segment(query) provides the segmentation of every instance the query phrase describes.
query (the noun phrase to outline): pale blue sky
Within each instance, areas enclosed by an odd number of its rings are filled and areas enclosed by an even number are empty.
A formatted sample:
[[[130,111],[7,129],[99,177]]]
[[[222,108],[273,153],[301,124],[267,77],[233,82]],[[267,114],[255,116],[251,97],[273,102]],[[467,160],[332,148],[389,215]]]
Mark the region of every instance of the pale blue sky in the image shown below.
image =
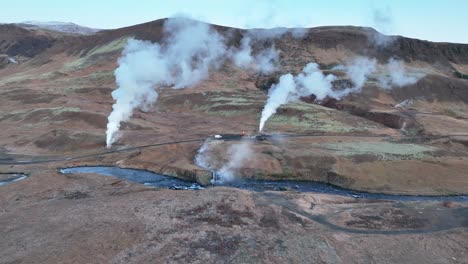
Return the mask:
[[[207,0],[186,1],[180,0],[108,0],[2,0],[1,7],[0,22],[9,23],[29,20],[74,22],[81,25],[98,28],[116,28],[146,22],[157,19],[177,15],[184,15],[208,22],[223,25],[239,27],[274,27],[278,26],[295,27],[309,27],[327,25],[346,25],[371,26],[387,33],[435,41],[440,41],[468,43],[468,0],[426,0],[422,1],[412,0],[374,0],[295,0],[262,0],[258,1],[238,0],[223,1]]]

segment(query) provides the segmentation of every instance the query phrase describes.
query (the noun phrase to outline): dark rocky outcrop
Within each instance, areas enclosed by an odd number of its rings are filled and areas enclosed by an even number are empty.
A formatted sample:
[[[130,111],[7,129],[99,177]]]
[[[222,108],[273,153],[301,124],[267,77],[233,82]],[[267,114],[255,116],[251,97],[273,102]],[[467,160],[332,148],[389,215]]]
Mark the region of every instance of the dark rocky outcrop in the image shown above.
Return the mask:
[[[16,56],[18,55],[28,57],[33,57],[43,52],[54,44],[55,40],[53,37],[46,34],[40,34],[36,32],[30,31],[14,25],[9,24],[0,25],[0,53],[4,53],[10,56]]]

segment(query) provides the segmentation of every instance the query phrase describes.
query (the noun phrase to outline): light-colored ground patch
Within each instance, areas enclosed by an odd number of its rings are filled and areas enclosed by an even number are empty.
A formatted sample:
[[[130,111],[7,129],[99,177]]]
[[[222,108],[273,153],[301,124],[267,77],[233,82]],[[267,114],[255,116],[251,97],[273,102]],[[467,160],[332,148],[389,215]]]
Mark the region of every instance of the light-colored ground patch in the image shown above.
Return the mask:
[[[346,142],[340,143],[333,142],[320,145],[331,150],[336,154],[340,156],[350,157],[355,155],[370,154],[379,156],[381,160],[392,160],[405,158],[418,159],[430,156],[431,153],[437,151],[438,149],[434,147],[412,144],[406,144],[386,142]]]
[[[118,52],[124,48],[126,44],[129,37],[122,37],[108,43],[104,45],[98,46],[93,49],[87,53],[83,56],[64,65],[64,69],[70,71],[82,69],[88,66],[93,63],[96,58],[103,54],[109,53]]]
[[[345,117],[343,113],[315,104],[309,104],[302,102],[296,102],[281,107],[278,111],[278,113],[274,115],[267,121],[266,126],[270,130],[280,130],[280,128],[286,125],[295,127],[300,130],[295,131],[315,131],[321,132],[344,133],[376,130],[381,127],[377,124],[369,121],[365,119],[352,116]]]

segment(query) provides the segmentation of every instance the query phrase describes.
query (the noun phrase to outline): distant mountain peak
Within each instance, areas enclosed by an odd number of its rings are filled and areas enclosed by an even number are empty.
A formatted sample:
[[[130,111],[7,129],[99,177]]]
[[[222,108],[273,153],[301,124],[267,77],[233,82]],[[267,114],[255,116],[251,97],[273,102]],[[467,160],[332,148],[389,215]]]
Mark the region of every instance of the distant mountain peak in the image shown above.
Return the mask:
[[[42,29],[60,32],[74,34],[87,35],[91,35],[101,30],[99,29],[92,28],[81,26],[71,22],[49,21],[26,21],[15,24],[26,29]]]

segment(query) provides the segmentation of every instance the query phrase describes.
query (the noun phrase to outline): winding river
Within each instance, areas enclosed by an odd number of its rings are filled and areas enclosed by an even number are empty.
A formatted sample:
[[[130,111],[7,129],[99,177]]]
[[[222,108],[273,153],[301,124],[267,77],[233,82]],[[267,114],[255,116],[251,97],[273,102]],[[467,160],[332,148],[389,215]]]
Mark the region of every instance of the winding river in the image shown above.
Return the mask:
[[[313,192],[346,196],[357,198],[407,201],[421,201],[425,200],[444,201],[453,201],[468,202],[468,196],[430,196],[408,195],[394,195],[365,192],[342,188],[325,183],[309,181],[273,181],[245,179],[223,184],[216,184],[207,188],[219,186],[223,186],[260,192],[267,191],[284,191]],[[180,190],[199,190],[204,188],[197,183],[159,174],[144,170],[123,168],[108,166],[84,166],[80,167],[73,167],[61,169],[60,172],[64,174],[85,173],[99,174],[105,176],[110,176],[149,186]]]

